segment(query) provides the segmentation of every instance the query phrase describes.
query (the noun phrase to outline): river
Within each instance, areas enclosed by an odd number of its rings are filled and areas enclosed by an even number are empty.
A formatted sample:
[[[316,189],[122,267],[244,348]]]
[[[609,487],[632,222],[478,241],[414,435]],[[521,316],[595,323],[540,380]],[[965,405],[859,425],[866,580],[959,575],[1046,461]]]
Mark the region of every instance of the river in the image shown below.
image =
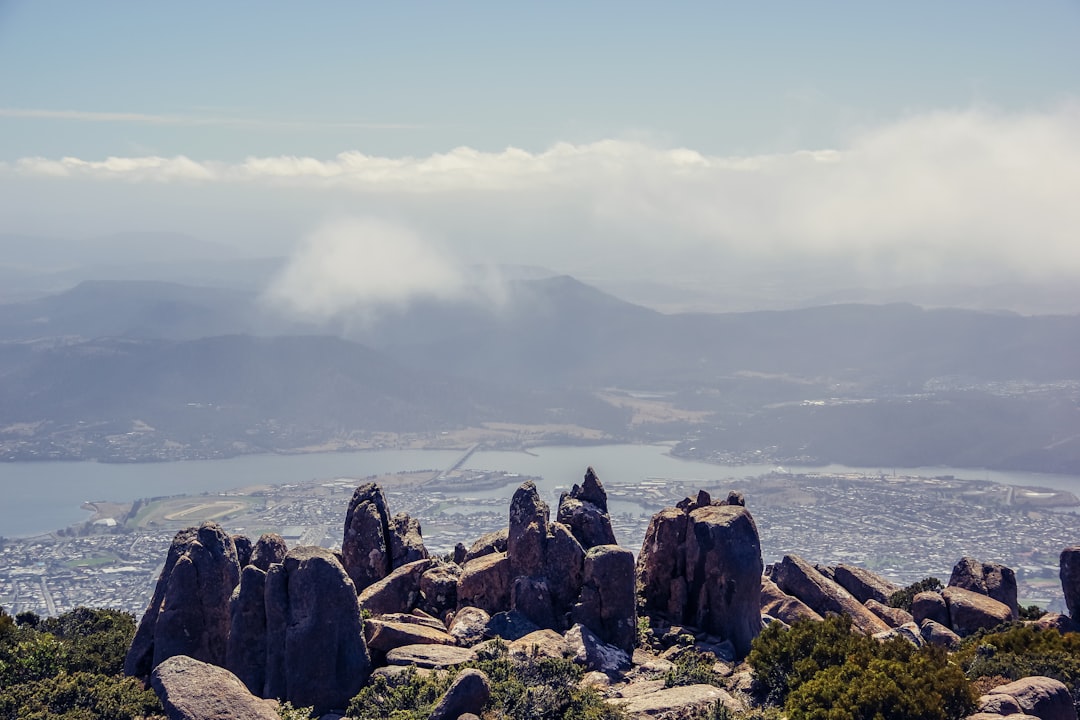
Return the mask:
[[[257,484],[279,484],[340,477],[363,477],[391,472],[447,468],[461,458],[462,450],[379,450],[288,455],[252,455],[220,460],[135,464],[107,464],[92,462],[12,462],[0,464],[0,486],[4,496],[0,508],[0,536],[19,537],[45,533],[85,520],[89,514],[80,508],[82,502],[100,500],[123,502],[145,497],[222,491]],[[727,480],[747,478],[774,471],[775,464],[722,466],[670,457],[667,445],[606,445],[602,446],[544,446],[525,452],[482,451],[474,453],[463,467],[480,470],[499,470],[543,477],[538,486],[549,502],[557,501],[558,489],[580,481],[586,467],[592,465],[606,486],[655,478],[694,482],[714,487]],[[900,474],[931,476],[944,475],[1071,491],[1080,496],[1080,477],[1075,476],[938,467],[895,469]],[[784,466],[788,472],[822,472],[893,473],[893,468],[861,468],[831,465],[823,467]],[[515,489],[514,485],[495,489],[468,492],[469,497],[509,497]]]

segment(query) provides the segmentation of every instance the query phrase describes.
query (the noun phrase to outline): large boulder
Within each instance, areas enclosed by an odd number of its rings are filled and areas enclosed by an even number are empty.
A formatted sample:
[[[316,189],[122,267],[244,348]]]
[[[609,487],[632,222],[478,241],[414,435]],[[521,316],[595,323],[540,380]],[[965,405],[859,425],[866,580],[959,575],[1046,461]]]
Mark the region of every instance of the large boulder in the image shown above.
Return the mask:
[[[823,620],[822,616],[800,600],[781,591],[777,585],[767,578],[763,576],[761,594],[761,612],[788,625],[803,620],[812,620],[819,621]]]
[[[385,577],[393,570],[401,565],[429,557],[420,535],[420,524],[405,514],[390,515],[385,496],[380,486],[375,483],[364,483],[357,487],[350,501],[345,520],[342,548],[342,563],[358,591]]]
[[[920,633],[922,637],[927,643],[950,650],[954,650],[958,648],[961,642],[961,638],[948,627],[933,620],[927,619],[922,622],[920,629]]]
[[[961,588],[985,595],[1002,603],[1010,608],[1012,620],[1016,620],[1019,616],[1016,575],[1013,570],[999,563],[984,563],[970,557],[962,557],[952,570],[948,585]]]
[[[573,609],[573,620],[591,629],[604,642],[615,646],[631,654],[636,644],[637,620],[636,614],[635,569],[635,560],[632,552],[616,545],[597,545],[588,550],[584,560],[584,577],[578,602]]]
[[[491,690],[489,678],[483,671],[476,669],[465,669],[458,673],[451,685],[441,698],[432,712],[429,716],[429,720],[458,720],[461,716],[469,714],[478,716],[490,698]]]
[[[507,545],[507,554],[511,562],[511,577],[530,576],[542,576],[545,565],[545,547],[550,514],[548,506],[540,497],[535,485],[532,481],[528,481],[515,491],[510,503]]]
[[[391,649],[386,652],[386,663],[391,666],[412,666],[425,669],[441,669],[470,662],[475,662],[479,659],[477,653],[471,649],[450,645],[424,643],[400,646]]]
[[[569,493],[563,493],[560,499],[557,514],[557,521],[567,526],[571,532],[585,550],[598,545],[614,545],[616,541],[607,506],[607,496],[602,484],[593,469],[589,467],[585,474],[582,485],[574,484]]]
[[[1012,614],[1008,606],[988,596],[958,587],[946,587],[942,594],[948,607],[951,628],[962,637],[969,635],[981,629],[989,629],[1011,620]]]
[[[267,650],[266,639],[265,585],[266,573],[254,564],[249,564],[242,570],[241,579],[230,600],[230,628],[227,645],[226,667],[238,677],[253,694],[260,695],[264,692]]]
[[[393,613],[405,613],[417,606],[421,597],[420,583],[422,575],[437,563],[435,559],[421,559],[398,567],[386,576],[360,591],[359,599],[360,607],[373,615]]]
[[[1060,555],[1060,570],[1059,575],[1066,604],[1069,614],[1074,620],[1080,620],[1080,546],[1072,546],[1064,548]]]
[[[442,616],[447,611],[457,607],[457,586],[462,572],[460,566],[453,563],[436,562],[433,566],[424,572],[420,579],[420,592],[423,610],[433,615]]]
[[[939,592],[925,591],[917,594],[913,597],[911,605],[911,613],[914,622],[920,625],[926,620],[932,620],[947,627],[951,626],[947,602]]]
[[[233,539],[216,523],[205,523],[197,528],[188,528],[177,533],[170,546],[164,567],[159,576],[152,599],[143,616],[132,644],[125,659],[124,669],[126,674],[145,678],[162,661],[175,655],[184,655],[221,666],[225,666],[230,622],[229,600],[239,581],[240,567]]]
[[[368,619],[364,624],[368,647],[373,651],[385,653],[392,649],[405,646],[426,644],[437,645],[456,645],[456,639],[446,631],[415,623],[393,621],[378,619]]]
[[[869,610],[837,583],[824,577],[812,566],[800,557],[793,555],[786,555],[779,564],[773,566],[773,580],[783,592],[797,597],[822,616],[828,613],[851,615],[853,627],[864,634],[870,635],[889,630],[889,626]]]
[[[467,606],[458,610],[449,624],[448,631],[459,646],[470,647],[477,644],[485,639],[486,628],[491,618],[487,612],[479,608]]]
[[[697,684],[665,688],[661,682],[659,687],[650,692],[644,692],[628,698],[618,697],[607,698],[606,702],[620,707],[631,718],[678,718],[703,716],[713,708],[720,704],[729,714],[746,710],[725,690],[710,684]]]
[[[864,568],[845,564],[838,564],[833,570],[833,579],[861,603],[865,603],[872,599],[880,603],[887,605],[891,595],[899,591],[901,587],[874,573]]]
[[[686,499],[679,507],[665,510],[655,515],[650,522],[637,563],[637,576],[645,612],[665,617],[670,623],[692,625],[705,632],[731,641],[740,657],[748,654],[751,641],[761,629],[760,602],[762,563],[758,531],[752,517],[745,507],[737,504],[712,504],[707,494],[702,491],[696,500]]]
[[[477,607],[490,614],[499,613],[510,606],[511,564],[506,554],[501,552],[483,555],[467,562],[462,569],[457,588],[457,601],[459,608],[469,606]]]
[[[226,669],[181,655],[177,655],[165,660],[154,669],[151,678],[151,684],[162,704],[169,720],[279,720],[273,703],[255,697],[239,679]]]
[[[507,550],[508,528],[502,528],[499,530],[484,534],[473,543],[465,554],[462,564],[481,556],[494,553],[505,553]]]
[[[1046,720],[1077,720],[1077,714],[1068,688],[1064,683],[1048,677],[1038,676],[1031,676],[991,689],[988,694],[989,698],[999,695],[1010,696],[1024,713]]]
[[[914,623],[914,616],[909,612],[901,608],[897,608],[889,606],[872,599],[864,602],[865,607],[893,628],[898,628],[909,623]]]
[[[270,565],[283,562],[288,550],[285,540],[279,535],[275,533],[264,533],[257,541],[251,554],[250,562],[257,567],[265,572],[269,569]]]
[[[632,662],[632,654],[612,645],[605,643],[587,628],[580,624],[576,624],[564,634],[567,652],[576,663],[582,665],[589,671],[598,671],[611,675],[630,669]]]
[[[313,706],[317,714],[344,710],[351,699],[368,680],[372,667],[364,637],[356,589],[346,571],[333,553],[323,548],[302,546],[289,551],[281,565],[272,566],[272,572],[268,573],[266,590],[268,659],[267,680],[273,695],[300,707]]]

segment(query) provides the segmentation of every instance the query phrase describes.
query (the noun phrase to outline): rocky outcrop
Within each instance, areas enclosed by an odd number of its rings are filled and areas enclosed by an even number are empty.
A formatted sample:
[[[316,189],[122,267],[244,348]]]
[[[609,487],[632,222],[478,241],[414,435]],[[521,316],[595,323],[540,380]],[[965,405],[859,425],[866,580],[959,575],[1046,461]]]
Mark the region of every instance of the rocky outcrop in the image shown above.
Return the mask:
[[[947,603],[939,592],[925,591],[915,595],[911,604],[911,613],[915,622],[921,626],[925,620],[932,620],[947,627],[951,625]]]
[[[405,514],[390,515],[384,493],[378,484],[366,483],[359,486],[354,492],[347,511],[342,546],[342,563],[359,592],[385,577],[393,570],[401,565],[428,557],[421,535],[419,522]]]
[[[959,636],[946,626],[933,620],[926,619],[922,623],[920,629],[920,634],[927,643],[950,650],[954,650],[959,647],[961,640]]]
[[[798,598],[821,615],[828,613],[851,615],[853,627],[864,634],[870,635],[891,629],[888,625],[859,602],[837,583],[824,577],[812,566],[800,557],[793,555],[786,555],[781,562],[773,567],[772,579],[782,591]]]
[[[1011,619],[1016,620],[1019,616],[1016,575],[1013,570],[1001,564],[995,563],[984,563],[970,557],[962,557],[953,568],[948,585],[965,589],[990,597],[1006,605],[1011,610]]]
[[[169,720],[279,720],[273,703],[255,697],[239,679],[226,669],[178,654],[164,661],[154,669],[150,682],[162,704]]]
[[[662,717],[666,718],[695,717],[706,712],[718,704],[722,706],[729,712],[734,713],[745,709],[724,689],[708,684],[699,684],[666,688],[660,683],[659,687],[627,698],[621,697],[608,698],[605,702],[620,706],[631,718],[641,718]]]
[[[1080,620],[1080,546],[1071,546],[1062,550],[1059,561],[1060,568],[1059,575],[1066,604],[1070,617],[1076,620]]]
[[[456,645],[455,638],[443,629],[438,629],[425,625],[409,622],[378,619],[368,619],[364,624],[368,647],[373,651],[385,653],[395,648],[412,645],[428,644],[437,645]]]
[[[534,484],[530,481],[523,484],[515,493],[510,503],[507,545],[507,555],[510,565],[510,608],[523,614],[539,627],[547,627],[561,631],[567,628],[569,613],[580,592],[585,552],[567,527],[557,522],[549,522],[549,508],[541,499]],[[471,563],[467,563],[463,581]],[[463,601],[459,586],[459,604]]]
[[[636,644],[636,627],[635,560],[632,552],[616,545],[596,545],[589,550],[584,559],[584,576],[578,602],[574,607],[572,615],[575,623],[580,623],[593,630],[602,641],[615,646],[631,654]]]
[[[343,711],[352,697],[359,691],[371,673],[371,664],[364,638],[355,586],[334,554],[319,547],[299,547],[289,551],[281,565],[273,565],[266,584],[267,648],[267,695],[290,701],[296,707],[314,706],[316,713],[321,714],[334,710]]]
[[[821,615],[816,612],[800,600],[781,591],[778,586],[766,577],[762,577],[761,612],[788,625],[801,620],[812,620],[819,621],[823,619]]]
[[[482,556],[494,553],[505,553],[507,549],[508,528],[503,528],[499,530],[489,533],[483,535],[473,543],[465,554],[463,564]]]
[[[462,572],[460,567],[455,564],[438,561],[434,565],[423,573],[420,579],[420,593],[422,600],[421,607],[427,612],[433,615],[442,617],[448,611],[457,607],[457,586]]]
[[[433,559],[422,559],[400,566],[383,578],[371,584],[360,592],[359,601],[361,608],[374,615],[393,613],[407,613],[420,602],[422,575],[438,562]]]
[[[475,669],[466,669],[457,674],[453,682],[429,716],[429,720],[456,720],[462,716],[468,714],[479,715],[490,698],[491,690],[489,677],[482,671]]]
[[[870,571],[860,567],[843,564],[838,564],[833,570],[833,579],[861,603],[865,603],[872,599],[887,606],[891,595],[903,588]]]
[[[951,629],[962,637],[969,635],[981,629],[989,629],[1011,620],[1012,616],[1010,609],[1004,604],[985,595],[958,587],[946,587],[942,594],[948,608]]]
[[[505,553],[493,553],[481,556],[466,563],[459,578],[457,592],[458,607],[471,606],[479,608],[490,614],[495,614],[510,606],[511,562]]]
[[[238,565],[242,570],[250,561],[253,549],[253,545],[250,539],[246,536],[234,533],[231,537],[237,556]]]
[[[442,669],[478,660],[477,653],[470,649],[451,645],[433,644],[415,644],[396,647],[386,652],[386,663],[391,666],[412,666],[425,669]]]
[[[632,654],[612,645],[605,643],[586,627],[580,624],[576,624],[565,634],[566,648],[567,652],[576,663],[584,666],[587,670],[613,674],[628,670],[631,666]]]
[[[125,659],[125,674],[147,678],[152,669],[169,657],[182,655],[221,666],[225,665],[230,621],[229,600],[239,581],[240,568],[233,539],[216,523],[204,523],[201,527],[182,530],[174,537],[152,598]]]
[[[269,569],[270,565],[283,562],[288,550],[285,540],[279,535],[275,533],[267,533],[260,536],[253,549],[251,556],[250,563],[265,572]]]
[[[581,486],[574,484],[569,493],[563,493],[560,499],[557,514],[557,521],[567,526],[583,548],[587,550],[598,545],[614,545],[616,541],[607,506],[607,496],[602,484],[593,469],[589,467],[586,472]]]
[[[637,563],[637,574],[644,611],[661,616],[673,624],[690,624],[705,632],[731,641],[740,657],[748,654],[750,642],[760,631],[762,558],[757,528],[749,512],[739,504],[713,504],[708,494],[701,490],[696,499],[687,498],[676,507],[660,511],[650,522]]]
[[[479,608],[466,606],[458,610],[449,624],[448,631],[460,646],[470,647],[484,640],[486,627],[491,618],[487,612]]]
[[[1045,720],[1077,720],[1077,714],[1068,688],[1064,683],[1048,677],[1031,676],[994,688],[980,699],[980,711],[987,712],[981,708],[993,704],[1000,707],[1000,703],[995,701],[996,696],[1005,696],[1012,699],[1023,713]],[[1012,707],[1010,702],[1005,708]]]
[[[913,614],[900,608],[895,608],[881,603],[872,599],[864,603],[865,607],[881,619],[892,628],[897,628],[906,624],[914,622]]]
[[[225,666],[239,678],[252,693],[260,695],[264,692],[267,648],[266,638],[265,585],[266,573],[255,565],[250,564],[243,568],[240,583],[230,599],[230,625]]]

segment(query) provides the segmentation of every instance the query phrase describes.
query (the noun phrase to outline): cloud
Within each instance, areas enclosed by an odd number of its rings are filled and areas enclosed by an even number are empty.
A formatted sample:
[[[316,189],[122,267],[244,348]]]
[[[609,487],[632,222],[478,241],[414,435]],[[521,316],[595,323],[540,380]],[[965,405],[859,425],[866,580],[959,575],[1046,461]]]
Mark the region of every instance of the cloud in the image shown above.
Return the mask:
[[[327,317],[347,309],[365,313],[390,305],[403,305],[417,298],[445,298],[463,295],[467,287],[464,271],[433,241],[402,225],[375,218],[345,218],[325,223],[305,238],[284,269],[273,281],[265,295],[266,300],[302,316],[313,318]]]
[[[557,143],[539,153],[513,148],[491,153],[463,147],[424,157],[382,157],[349,150],[329,159],[287,156],[253,157],[234,164],[181,157],[108,158],[103,160],[27,158],[0,168],[0,175],[51,178],[58,182],[130,180],[139,183],[183,183],[247,193],[266,193],[277,202],[302,204],[312,217],[354,206],[380,209],[425,236],[438,234],[459,258],[547,264],[558,269],[599,268],[645,277],[660,273],[729,277],[746,265],[776,268],[790,277],[812,267],[829,269],[838,277],[858,273],[862,281],[888,284],[1080,275],[1080,203],[1075,202],[1075,188],[1080,187],[1080,106],[1069,105],[1043,113],[1004,114],[982,109],[916,115],[857,133],[840,147],[783,154],[734,157],[709,156],[690,148],[665,148],[634,141],[606,140],[584,144]],[[343,266],[356,266],[363,259],[323,238],[314,242],[331,256],[349,253]],[[383,277],[378,274],[365,280],[378,289]],[[386,263],[403,259],[387,249]],[[405,239],[401,253],[417,244]]]

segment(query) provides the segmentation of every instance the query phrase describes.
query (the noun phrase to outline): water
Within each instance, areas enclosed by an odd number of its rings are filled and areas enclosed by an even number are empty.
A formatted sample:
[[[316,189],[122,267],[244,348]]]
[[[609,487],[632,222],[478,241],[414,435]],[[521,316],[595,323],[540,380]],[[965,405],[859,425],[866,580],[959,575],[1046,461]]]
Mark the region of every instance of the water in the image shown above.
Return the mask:
[[[142,497],[223,491],[251,485],[280,484],[338,477],[362,477],[391,472],[447,468],[458,460],[461,451],[380,450],[346,453],[322,453],[302,455],[254,455],[222,460],[120,465],[89,462],[25,462],[0,464],[0,486],[5,501],[0,505],[0,536],[21,537],[52,531],[86,519],[89,515],[79,507],[86,500],[130,501]],[[683,481],[713,488],[773,471],[775,464],[723,466],[678,459],[667,454],[668,447],[660,445],[608,445],[604,446],[547,446],[524,452],[475,452],[464,466],[469,469],[505,471],[543,477],[538,486],[543,496],[554,506],[561,491],[581,480],[587,466],[593,466],[605,485],[632,484],[651,479]],[[985,471],[981,469],[930,467],[895,470],[902,474],[929,476],[947,475],[1010,484],[1046,487],[1080,494],[1080,476]],[[865,474],[892,473],[893,468],[862,468],[834,465],[819,468],[785,466],[789,472],[856,472]],[[473,498],[509,498],[517,487],[513,483],[494,489],[462,492],[463,496]],[[632,512],[630,506],[617,510]]]

